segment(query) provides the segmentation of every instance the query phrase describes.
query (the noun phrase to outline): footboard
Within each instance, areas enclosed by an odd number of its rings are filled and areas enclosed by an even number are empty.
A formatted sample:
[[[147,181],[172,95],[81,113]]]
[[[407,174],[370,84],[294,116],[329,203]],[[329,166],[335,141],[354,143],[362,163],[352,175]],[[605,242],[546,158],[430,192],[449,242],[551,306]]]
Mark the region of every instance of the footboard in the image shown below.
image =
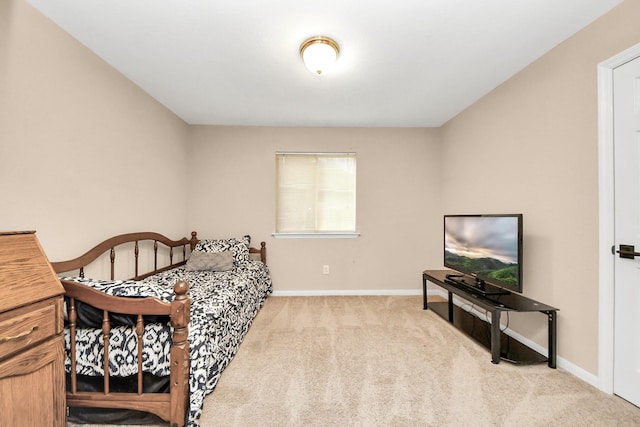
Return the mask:
[[[68,323],[70,331],[70,384],[66,394],[67,405],[71,407],[90,407],[128,409],[133,409],[152,413],[169,422],[171,426],[184,426],[186,417],[189,399],[189,344],[187,340],[190,309],[190,302],[187,296],[188,286],[185,282],[179,282],[174,286],[175,298],[170,304],[153,298],[142,298],[136,299],[110,296],[76,282],[62,280],[68,300]],[[103,311],[102,331],[103,335],[103,392],[78,391],[77,386],[76,355],[76,325],[77,319],[76,304],[81,301]],[[170,377],[170,393],[143,393],[143,371],[142,366],[144,319],[146,315],[165,315],[170,317],[173,331],[170,358],[171,362]],[[111,393],[110,388],[109,359],[109,345],[111,325],[109,313],[116,313],[136,316],[137,354],[137,393]]]
[[[188,286],[187,282],[177,282],[174,287],[175,296],[171,303],[154,298],[133,298],[112,296],[73,281],[61,280],[66,292],[68,325],[70,332],[70,342],[69,355],[71,366],[66,398],[68,407],[83,407],[131,409],[152,413],[169,422],[171,426],[184,426],[189,404],[189,384],[190,352],[187,338],[190,312],[190,301],[187,296]],[[91,264],[106,260],[111,281],[116,279],[116,259],[132,270],[124,277],[134,280],[141,280],[147,277],[185,264],[189,253],[198,241],[196,232],[191,232],[191,239],[172,240],[160,234],[151,232],[141,232],[120,235],[107,239],[79,257],[71,260],[51,263],[57,274],[78,271],[78,276],[85,278],[85,269]],[[79,302],[85,303],[102,312],[103,366],[103,390],[99,392],[78,391],[76,349],[77,308]],[[145,316],[167,316],[170,320],[172,331],[172,342],[170,352],[170,393],[146,393],[143,389],[143,341],[142,337],[145,325]],[[133,393],[111,392],[110,387],[109,362],[109,345],[111,326],[110,316],[114,314],[134,316],[137,339],[137,390]],[[150,251],[152,256],[143,256],[140,250]]]

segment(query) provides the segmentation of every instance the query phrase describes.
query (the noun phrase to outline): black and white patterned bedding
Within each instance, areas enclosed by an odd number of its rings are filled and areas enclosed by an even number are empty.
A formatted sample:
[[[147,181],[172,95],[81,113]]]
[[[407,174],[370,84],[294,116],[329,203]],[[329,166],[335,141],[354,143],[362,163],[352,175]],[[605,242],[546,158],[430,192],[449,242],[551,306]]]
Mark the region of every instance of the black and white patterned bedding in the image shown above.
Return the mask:
[[[272,289],[268,267],[259,261],[247,261],[233,270],[220,272],[204,271],[188,271],[181,267],[138,281],[105,281],[74,277],[67,277],[63,279],[80,282],[114,296],[143,297],[153,296],[169,303],[174,298],[173,287],[177,281],[184,280],[189,284],[188,294],[191,299],[191,313],[188,338],[190,346],[190,402],[188,425],[197,427],[201,413],[204,397],[213,390],[223,370],[232,359],[257,312]],[[143,370],[158,376],[169,376],[169,353],[171,342],[171,329],[168,323],[145,323],[144,335]],[[112,376],[129,376],[137,373],[137,339],[134,328],[129,326],[117,326],[111,328],[109,358],[109,371]],[[76,348],[77,370],[78,374],[94,376],[103,375],[102,358],[102,334],[100,329],[88,328],[78,328],[76,335]],[[70,347],[68,329],[65,334],[66,348]],[[69,372],[70,363],[67,355],[66,365]]]

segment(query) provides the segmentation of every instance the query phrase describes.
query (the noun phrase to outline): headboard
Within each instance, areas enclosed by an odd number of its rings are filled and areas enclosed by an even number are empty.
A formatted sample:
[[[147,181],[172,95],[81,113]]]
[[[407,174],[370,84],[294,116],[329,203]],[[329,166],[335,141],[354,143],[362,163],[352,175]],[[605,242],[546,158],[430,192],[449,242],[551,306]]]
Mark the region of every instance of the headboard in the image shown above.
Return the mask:
[[[161,234],[153,232],[140,232],[118,235],[105,240],[94,247],[79,257],[69,260],[50,263],[56,273],[64,273],[78,270],[79,277],[85,277],[85,267],[108,254],[109,274],[111,280],[116,279],[116,254],[122,254],[132,268],[127,278],[134,280],[141,280],[147,277],[185,264],[189,254],[193,251],[198,241],[197,232],[193,231],[190,238],[185,237],[178,240],[173,240]],[[261,261],[266,264],[266,244],[263,240],[260,248],[249,247],[249,253],[259,255]],[[141,262],[140,252],[142,247],[148,248],[151,252],[151,258],[145,259],[148,263]]]
[[[140,232],[118,235],[105,240],[79,257],[65,261],[51,263],[55,273],[70,272],[78,269],[80,277],[84,277],[85,267],[109,252],[110,268],[110,279],[115,280],[115,262],[118,249],[133,242],[133,251],[131,247],[122,249],[124,253],[133,259],[134,273],[132,280],[140,280],[154,274],[180,266],[186,263],[188,253],[194,248],[198,240],[195,230],[189,239],[185,237],[179,240],[173,240],[161,234],[153,232]],[[152,242],[153,266],[151,271],[140,272],[140,246]],[[164,257],[159,257],[159,250],[168,252],[168,261],[161,260]],[[178,260],[174,260],[176,251],[181,253]]]

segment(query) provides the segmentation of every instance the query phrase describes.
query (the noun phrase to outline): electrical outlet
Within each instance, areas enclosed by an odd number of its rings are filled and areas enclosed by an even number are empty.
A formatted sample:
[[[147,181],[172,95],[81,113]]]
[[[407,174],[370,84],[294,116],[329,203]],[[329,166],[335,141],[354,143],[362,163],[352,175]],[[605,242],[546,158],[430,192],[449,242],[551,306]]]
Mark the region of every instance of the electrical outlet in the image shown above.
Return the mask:
[[[328,275],[330,273],[330,269],[329,265],[323,265],[323,273],[324,275]]]

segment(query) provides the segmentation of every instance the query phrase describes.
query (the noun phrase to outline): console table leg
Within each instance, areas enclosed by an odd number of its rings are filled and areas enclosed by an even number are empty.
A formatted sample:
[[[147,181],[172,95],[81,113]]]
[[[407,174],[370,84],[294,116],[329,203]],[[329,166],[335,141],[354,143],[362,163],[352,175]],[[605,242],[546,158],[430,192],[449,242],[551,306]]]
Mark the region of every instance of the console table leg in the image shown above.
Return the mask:
[[[500,328],[500,317],[501,313],[500,310],[492,310],[491,336],[491,345],[492,363],[497,364],[500,362],[501,345]]]
[[[548,366],[551,368],[556,368],[556,311],[547,311],[548,319]]]
[[[427,279],[426,275],[423,274],[423,310],[427,310],[428,309],[427,298]]]

